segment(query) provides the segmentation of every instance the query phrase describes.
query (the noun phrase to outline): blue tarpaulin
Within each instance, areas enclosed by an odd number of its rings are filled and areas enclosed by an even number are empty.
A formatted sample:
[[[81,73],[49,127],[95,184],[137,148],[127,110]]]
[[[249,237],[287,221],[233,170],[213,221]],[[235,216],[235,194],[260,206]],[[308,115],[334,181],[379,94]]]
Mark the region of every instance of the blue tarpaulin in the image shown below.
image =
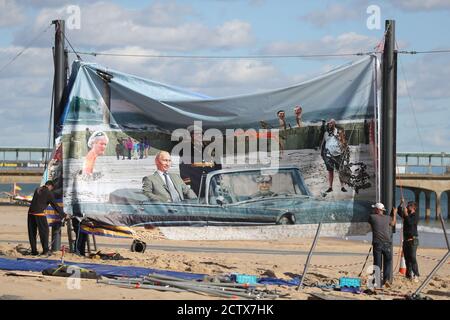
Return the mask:
[[[105,264],[82,263],[68,262],[66,260],[65,265],[75,265],[81,268],[94,271],[99,275],[107,277],[127,277],[132,278],[145,276],[152,273],[185,279],[186,280],[201,280],[205,278],[206,274],[201,274],[164,270],[140,267],[132,266],[117,266]],[[50,268],[56,268],[60,265],[60,260],[34,259],[25,259],[21,258],[15,259],[0,257],[0,270],[21,271],[41,272],[44,270]],[[270,285],[279,285],[296,286],[299,282],[298,278],[290,280],[286,280],[274,278],[259,278],[258,283]]]
[[[188,280],[200,280],[204,278],[205,274],[199,274],[162,270],[132,266],[116,266],[104,264],[83,263],[67,262],[66,260],[65,265],[75,265],[81,268],[92,270],[96,272],[99,275],[107,277],[141,277],[153,273],[176,277]],[[0,258],[0,269],[4,270],[25,271],[41,272],[46,269],[51,268],[56,268],[60,265],[60,260],[34,259],[24,259],[20,258],[16,259],[4,258]]]

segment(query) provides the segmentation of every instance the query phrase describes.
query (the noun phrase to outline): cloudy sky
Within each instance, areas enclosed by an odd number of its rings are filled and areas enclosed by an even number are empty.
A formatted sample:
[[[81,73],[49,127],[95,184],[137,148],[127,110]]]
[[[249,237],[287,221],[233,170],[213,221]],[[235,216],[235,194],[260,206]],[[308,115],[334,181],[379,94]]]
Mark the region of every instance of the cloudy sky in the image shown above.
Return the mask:
[[[128,1],[0,0],[0,146],[47,146],[53,72],[52,51],[54,28],[49,26],[51,21],[58,18],[66,19],[66,36],[78,51],[136,54],[173,55],[288,55],[368,52],[373,50],[383,37],[385,19],[395,19],[397,42],[400,50],[437,50],[450,48],[450,0],[444,0],[354,0],[332,1],[219,0],[175,1]],[[212,96],[222,96],[255,92],[289,85],[312,77],[356,58],[224,59],[194,60],[184,59],[162,59],[111,57],[82,55],[83,60],[97,62],[114,69],[186,88]],[[437,54],[401,55],[398,70],[398,151],[417,151],[450,152],[450,53]],[[371,14],[366,12],[370,5],[376,5],[380,10],[381,28],[368,28],[367,21]],[[30,47],[15,60],[10,61],[26,47]],[[79,21],[73,6],[79,9]]]

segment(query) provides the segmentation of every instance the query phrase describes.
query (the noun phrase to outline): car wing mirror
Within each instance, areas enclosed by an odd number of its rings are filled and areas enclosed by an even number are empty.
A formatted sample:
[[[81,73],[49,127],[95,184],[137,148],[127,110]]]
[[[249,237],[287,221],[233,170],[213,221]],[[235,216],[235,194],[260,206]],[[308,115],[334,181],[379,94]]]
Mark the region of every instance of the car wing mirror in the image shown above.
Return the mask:
[[[221,206],[223,206],[225,203],[225,198],[222,196],[220,196],[216,198],[216,203]]]

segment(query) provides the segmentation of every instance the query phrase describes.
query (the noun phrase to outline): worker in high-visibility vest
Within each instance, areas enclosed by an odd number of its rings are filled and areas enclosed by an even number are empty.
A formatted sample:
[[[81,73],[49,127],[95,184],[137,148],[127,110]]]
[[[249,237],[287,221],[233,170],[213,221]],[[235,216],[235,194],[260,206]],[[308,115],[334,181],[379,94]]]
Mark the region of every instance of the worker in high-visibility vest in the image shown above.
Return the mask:
[[[28,231],[31,248],[31,255],[38,255],[36,239],[38,229],[43,251],[42,255],[46,255],[50,254],[49,247],[49,227],[46,216],[45,210],[49,204],[54,208],[61,217],[61,221],[67,217],[62,208],[58,206],[52,192],[54,185],[53,181],[48,180],[45,185],[40,187],[35,190],[28,212]]]

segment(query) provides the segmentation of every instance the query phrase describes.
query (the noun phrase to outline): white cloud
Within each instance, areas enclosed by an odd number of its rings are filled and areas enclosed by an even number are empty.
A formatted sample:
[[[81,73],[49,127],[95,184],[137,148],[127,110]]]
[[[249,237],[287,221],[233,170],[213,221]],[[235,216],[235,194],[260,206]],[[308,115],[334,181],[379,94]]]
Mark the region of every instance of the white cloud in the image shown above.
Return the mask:
[[[426,145],[430,145],[440,151],[449,152],[450,150],[450,128],[448,125],[447,127],[443,127],[435,128],[429,132],[431,134],[425,134],[423,138]]]
[[[38,82],[40,77],[46,77],[51,76],[53,72],[52,51],[50,46],[47,48],[29,48],[25,51],[11,63],[7,67],[6,64],[8,63],[20,52],[25,48],[18,46],[11,46],[9,47],[0,48],[0,65],[1,67],[5,66],[3,70],[0,74],[0,79],[5,78],[16,79],[22,77],[34,78]]]
[[[407,93],[403,91],[405,85],[404,80],[406,79],[410,93],[416,98],[427,99],[450,99],[450,82],[446,80],[450,79],[450,60],[448,56],[444,54],[442,55],[437,54],[433,55],[423,55],[407,63],[400,61],[406,57],[399,55],[398,76],[399,82],[402,82],[402,94]]]
[[[41,8],[46,7],[44,8],[53,7],[59,7],[65,4],[68,4],[76,2],[72,0],[19,0],[25,5],[26,5],[37,8]],[[84,2],[88,2],[85,0],[78,0],[77,3]]]
[[[252,29],[249,23],[237,20],[227,21],[220,25],[211,27],[199,22],[188,21],[188,17],[194,14],[191,8],[186,5],[181,5],[174,2],[157,2],[141,10],[131,10],[116,4],[103,2],[98,2],[80,6],[81,12],[81,30],[67,30],[67,36],[74,46],[78,48],[94,48],[98,51],[120,46],[136,46],[163,51],[186,51],[216,49],[231,49],[250,45],[253,41]],[[51,21],[58,18],[62,19],[68,16],[64,7],[60,8],[46,8],[41,10],[33,22],[31,28],[28,26],[17,33],[14,40],[15,44],[23,44],[23,40],[28,34],[30,30],[41,30]]]
[[[405,10],[412,11],[421,11],[442,10],[450,10],[450,1],[446,0],[396,0],[389,2],[394,6]]]
[[[293,83],[294,79],[282,74],[276,67],[266,61],[250,59],[229,60],[189,59],[151,59],[131,57],[127,58],[108,56],[98,56],[90,59],[108,67],[128,73],[182,87],[211,96],[221,96],[235,94],[249,93]],[[128,54],[158,55],[162,52],[135,47],[127,47],[123,48],[114,48],[107,52],[120,52]]]
[[[22,7],[13,0],[0,0],[0,27],[9,27],[18,25],[25,20],[24,8]]]
[[[97,62],[109,68],[178,86],[215,97],[256,92],[294,83],[295,80],[285,75],[269,62],[249,59],[241,60],[205,60],[129,58],[106,56],[84,58],[88,61]],[[51,50],[47,48],[30,48],[12,64],[0,74],[0,94],[2,101],[0,106],[2,122],[6,124],[0,128],[0,145],[47,145],[46,134],[48,125],[51,99],[51,89],[53,73]],[[112,48],[109,52],[121,52],[129,54],[161,54],[161,52],[138,47]],[[7,59],[23,48],[17,47],[0,48],[0,65],[4,64]],[[17,131],[19,134],[10,134]]]
[[[308,13],[300,17],[300,20],[309,22],[318,27],[322,27],[331,23],[349,20],[354,20],[361,17],[361,12],[365,14],[365,11],[357,10],[356,8],[348,6],[347,7],[340,4],[330,4],[324,9],[316,10]]]
[[[291,55],[300,54],[326,54],[330,53],[335,54],[353,53],[360,52],[372,51],[375,46],[379,41],[377,38],[359,34],[354,32],[349,32],[335,36],[327,35],[316,41],[288,42],[274,42],[265,47],[262,51],[267,54],[293,54]]]
[[[49,120],[52,89],[53,71],[52,54],[50,48],[30,48],[21,55],[15,62],[11,64],[0,73],[0,95],[2,98],[0,104],[1,115],[0,138],[0,145],[7,146],[42,146],[47,145],[48,136],[47,135]],[[13,56],[23,48],[15,47],[0,48],[0,65],[3,66]]]

